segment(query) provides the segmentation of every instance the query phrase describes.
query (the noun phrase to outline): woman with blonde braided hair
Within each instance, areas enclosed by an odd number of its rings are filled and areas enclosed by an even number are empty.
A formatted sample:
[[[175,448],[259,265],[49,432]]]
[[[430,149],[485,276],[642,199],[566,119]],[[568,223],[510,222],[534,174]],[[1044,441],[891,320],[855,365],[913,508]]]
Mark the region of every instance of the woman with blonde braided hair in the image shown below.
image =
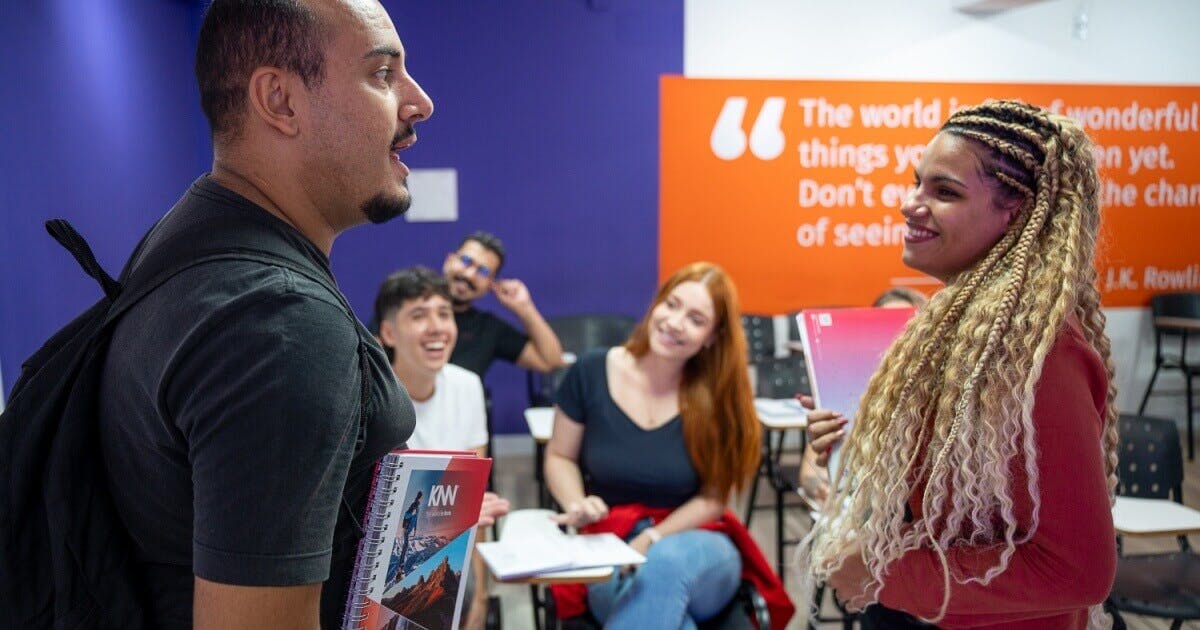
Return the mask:
[[[946,283],[886,353],[863,398],[821,519],[801,547],[808,585],[826,582],[853,608],[864,609],[864,628],[932,624],[947,627],[1081,628],[1102,620],[1099,606],[1110,590],[1117,558],[1110,508],[1116,481],[1116,419],[1113,369],[1092,265],[1099,223],[1098,180],[1090,140],[1073,121],[1018,102],[996,101],[954,112],[926,149],[916,170],[916,185],[901,208],[908,227],[903,258],[905,264]],[[809,435],[822,463],[845,432],[846,419],[820,409],[811,413]]]

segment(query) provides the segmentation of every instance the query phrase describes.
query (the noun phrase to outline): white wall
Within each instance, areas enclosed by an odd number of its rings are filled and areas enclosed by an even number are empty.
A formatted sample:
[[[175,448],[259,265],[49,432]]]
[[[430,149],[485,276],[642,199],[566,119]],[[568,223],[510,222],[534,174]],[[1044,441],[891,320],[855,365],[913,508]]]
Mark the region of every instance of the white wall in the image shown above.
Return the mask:
[[[1186,0],[1044,0],[991,15],[971,15],[953,9],[951,0],[685,0],[684,74],[693,77],[842,79],[1181,84],[1200,84],[1200,39],[1195,31],[1200,23],[1200,2]],[[1087,39],[1073,37],[1075,17],[1082,9],[1089,16]]]
[[[897,80],[1149,84],[1200,85],[1200,0],[1043,0],[990,15],[972,15],[954,9],[952,0],[685,0],[684,69],[688,77],[735,78]],[[1153,336],[1146,309],[1106,309],[1118,374],[1118,405],[1122,411],[1135,411],[1153,366]],[[1181,419],[1185,416],[1183,396],[1153,396],[1146,412]],[[1160,377],[1158,391],[1182,391],[1182,379],[1175,375]],[[1076,22],[1081,13],[1087,15],[1087,38],[1076,37]]]

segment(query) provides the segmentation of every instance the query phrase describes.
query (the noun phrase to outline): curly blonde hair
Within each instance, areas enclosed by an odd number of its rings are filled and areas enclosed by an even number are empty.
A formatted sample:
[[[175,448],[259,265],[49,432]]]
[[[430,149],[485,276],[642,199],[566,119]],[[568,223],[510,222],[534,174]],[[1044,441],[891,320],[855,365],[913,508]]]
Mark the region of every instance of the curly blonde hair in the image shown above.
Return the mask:
[[[1111,499],[1116,486],[1117,432],[1113,368],[1093,263],[1099,224],[1099,184],[1090,140],[1074,121],[1016,101],[993,101],[953,113],[940,130],[978,143],[983,170],[998,195],[1019,200],[1019,208],[1007,230],[982,259],[950,281],[913,320],[887,352],[867,388],[823,517],[799,548],[808,591],[842,567],[842,559],[855,543],[861,546],[870,580],[863,594],[867,601],[878,601],[887,566],[910,550],[929,547],[940,557],[943,575],[942,602],[933,624],[945,617],[952,582],[987,584],[1006,569],[1016,547],[1037,532],[1040,503],[1033,402],[1044,359],[1071,314],[1107,367],[1109,385],[1102,443],[1096,449],[1104,457]],[[945,552],[958,545],[1002,547],[998,562],[979,575],[960,575],[948,565]],[[1017,526],[1013,496],[1025,491],[1032,500],[1032,522],[1023,530]],[[905,523],[905,506],[914,492],[923,482],[922,519]],[[1009,472],[1014,462],[1023,463],[1028,487],[1012,488]]]

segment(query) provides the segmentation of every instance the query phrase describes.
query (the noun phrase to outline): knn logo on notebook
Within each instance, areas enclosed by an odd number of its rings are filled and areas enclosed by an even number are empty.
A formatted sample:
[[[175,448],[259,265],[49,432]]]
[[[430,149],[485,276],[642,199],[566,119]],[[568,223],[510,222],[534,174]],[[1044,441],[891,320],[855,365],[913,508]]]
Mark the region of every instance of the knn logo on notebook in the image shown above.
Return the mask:
[[[429,504],[430,507],[453,506],[455,502],[456,496],[459,486],[457,485],[434,485],[431,487]]]

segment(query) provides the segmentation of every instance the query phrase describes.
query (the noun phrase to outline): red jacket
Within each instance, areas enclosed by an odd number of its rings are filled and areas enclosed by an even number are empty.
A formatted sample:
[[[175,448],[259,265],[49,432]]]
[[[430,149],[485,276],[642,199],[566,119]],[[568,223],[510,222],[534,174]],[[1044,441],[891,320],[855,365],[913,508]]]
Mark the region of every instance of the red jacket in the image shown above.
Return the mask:
[[[772,630],[782,630],[794,613],[795,609],[782,584],[746,528],[730,510],[726,510],[720,520],[705,524],[699,528],[726,534],[742,556],[742,578],[751,582],[766,601],[770,614]],[[648,517],[656,524],[672,512],[672,508],[657,508],[636,504],[626,504],[612,507],[606,518],[583,528],[581,533],[612,533],[622,538],[627,536],[639,520]],[[551,590],[555,600],[557,616],[562,619],[583,615],[587,611],[586,586],[582,584],[552,585]]]
[[[952,580],[947,613],[938,626],[949,628],[1005,627],[1028,630],[1044,628],[1086,628],[1088,606],[1102,602],[1109,592],[1115,575],[1116,549],[1101,442],[1108,384],[1105,367],[1072,318],[1066,323],[1046,357],[1036,388],[1033,415],[1038,462],[1040,505],[1037,530],[1029,540],[1017,546],[1006,570],[985,586],[975,582],[960,584]],[[927,547],[908,552],[889,566],[883,589],[880,604],[930,619],[937,611],[942,599],[943,573],[936,554]],[[990,548],[962,547],[949,550],[946,558],[956,574],[979,575],[995,564],[1004,548],[1001,544]],[[1032,502],[1026,490],[1027,478],[1021,460],[1011,465],[1014,508],[1020,534],[1027,530],[1032,518]],[[922,487],[907,502],[915,518],[921,518]]]

